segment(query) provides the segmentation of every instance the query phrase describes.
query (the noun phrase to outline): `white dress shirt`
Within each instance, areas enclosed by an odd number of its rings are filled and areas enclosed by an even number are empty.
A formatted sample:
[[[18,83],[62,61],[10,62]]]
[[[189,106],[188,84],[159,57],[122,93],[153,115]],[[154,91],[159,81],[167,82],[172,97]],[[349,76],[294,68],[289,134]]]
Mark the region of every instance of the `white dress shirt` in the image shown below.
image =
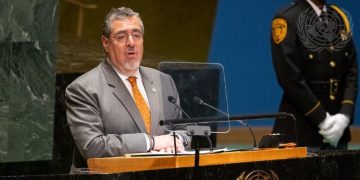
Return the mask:
[[[326,12],[326,5],[325,3],[322,9],[322,10],[313,2],[311,0],[307,0],[307,1],[314,10],[318,17],[319,16],[320,16],[322,11]]]

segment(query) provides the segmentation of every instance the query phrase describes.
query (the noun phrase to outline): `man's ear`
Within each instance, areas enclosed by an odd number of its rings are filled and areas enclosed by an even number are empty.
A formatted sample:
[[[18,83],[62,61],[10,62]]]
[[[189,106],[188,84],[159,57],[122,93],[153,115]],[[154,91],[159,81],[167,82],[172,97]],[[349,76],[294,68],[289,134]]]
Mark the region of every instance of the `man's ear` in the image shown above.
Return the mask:
[[[109,44],[108,46],[109,42],[108,43],[109,39],[103,35],[102,36],[102,43],[103,47],[107,54],[108,52],[108,48]]]

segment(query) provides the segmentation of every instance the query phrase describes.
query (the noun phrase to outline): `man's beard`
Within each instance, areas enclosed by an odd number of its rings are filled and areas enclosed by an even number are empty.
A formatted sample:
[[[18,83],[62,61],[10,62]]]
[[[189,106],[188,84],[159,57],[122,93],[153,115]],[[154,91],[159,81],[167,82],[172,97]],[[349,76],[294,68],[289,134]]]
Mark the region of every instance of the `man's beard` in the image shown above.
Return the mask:
[[[125,68],[129,70],[135,70],[139,67],[139,63],[135,62],[137,63],[133,63],[127,62],[125,64]]]

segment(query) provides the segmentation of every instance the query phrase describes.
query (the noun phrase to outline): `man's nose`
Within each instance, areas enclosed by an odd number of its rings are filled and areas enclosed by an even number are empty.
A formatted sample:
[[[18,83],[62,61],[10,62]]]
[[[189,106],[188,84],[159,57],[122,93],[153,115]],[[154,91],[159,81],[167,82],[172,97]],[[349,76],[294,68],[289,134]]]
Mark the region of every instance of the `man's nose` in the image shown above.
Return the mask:
[[[133,35],[129,35],[127,39],[127,45],[129,46],[133,46],[134,44],[134,40],[132,36]]]

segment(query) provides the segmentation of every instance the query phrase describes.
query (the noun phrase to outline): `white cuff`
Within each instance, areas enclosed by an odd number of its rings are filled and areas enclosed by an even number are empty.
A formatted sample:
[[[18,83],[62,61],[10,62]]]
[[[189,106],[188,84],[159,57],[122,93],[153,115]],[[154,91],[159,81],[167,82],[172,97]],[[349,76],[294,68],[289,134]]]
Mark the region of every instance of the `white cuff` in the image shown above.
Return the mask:
[[[147,134],[144,133],[144,134],[146,141],[146,150],[149,151],[150,151],[150,140]]]

